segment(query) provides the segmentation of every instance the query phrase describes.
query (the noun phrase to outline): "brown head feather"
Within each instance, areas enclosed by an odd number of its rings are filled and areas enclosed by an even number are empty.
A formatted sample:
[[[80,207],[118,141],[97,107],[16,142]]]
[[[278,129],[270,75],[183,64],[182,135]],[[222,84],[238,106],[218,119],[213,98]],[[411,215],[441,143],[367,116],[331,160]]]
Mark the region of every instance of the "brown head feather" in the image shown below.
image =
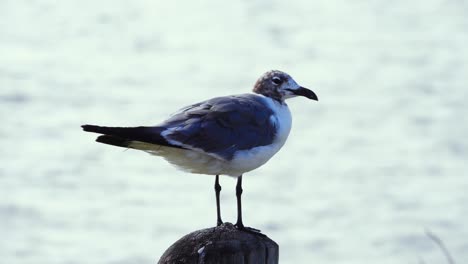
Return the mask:
[[[281,71],[276,70],[272,70],[265,73],[258,79],[254,86],[253,91],[255,93],[261,94],[276,100],[282,102],[284,95],[280,89],[280,85],[274,83],[273,78],[280,78],[282,82],[287,82],[291,78],[288,74]]]

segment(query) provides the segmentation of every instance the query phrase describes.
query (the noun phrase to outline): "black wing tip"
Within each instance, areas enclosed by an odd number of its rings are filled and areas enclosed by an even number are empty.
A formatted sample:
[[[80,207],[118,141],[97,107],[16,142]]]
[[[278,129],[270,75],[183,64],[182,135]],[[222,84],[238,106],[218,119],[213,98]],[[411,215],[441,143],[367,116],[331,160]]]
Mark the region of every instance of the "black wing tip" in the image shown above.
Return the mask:
[[[86,124],[81,126],[84,132],[90,132],[102,134],[113,134],[112,132],[117,128],[101,126],[93,125]]]
[[[96,138],[96,142],[121,147],[128,147],[130,143],[131,142],[127,139],[122,138],[114,136],[108,135],[103,135]]]
[[[81,128],[84,130],[82,131],[90,132],[94,132],[98,126],[86,124],[85,125],[81,125]]]
[[[165,128],[159,127],[110,127],[91,125],[86,124],[81,126],[85,132],[91,132],[101,134],[103,134],[96,139],[97,142],[121,147],[128,147],[132,141],[139,141],[152,144],[178,148],[182,148],[182,147],[174,145],[168,142],[161,134]]]

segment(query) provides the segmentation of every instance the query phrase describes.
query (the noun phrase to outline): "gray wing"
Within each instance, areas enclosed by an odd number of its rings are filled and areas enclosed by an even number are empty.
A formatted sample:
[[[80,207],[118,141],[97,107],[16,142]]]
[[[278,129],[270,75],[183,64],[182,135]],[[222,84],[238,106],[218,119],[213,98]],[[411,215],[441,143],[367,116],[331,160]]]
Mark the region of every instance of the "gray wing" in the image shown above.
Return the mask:
[[[273,142],[276,132],[275,123],[270,118],[273,114],[272,110],[266,106],[265,102],[257,96],[249,94],[215,98],[184,108],[157,127],[163,128],[162,136],[169,142],[174,145],[193,150],[200,150],[217,156],[227,160],[231,160],[236,150],[244,150],[267,145]]]

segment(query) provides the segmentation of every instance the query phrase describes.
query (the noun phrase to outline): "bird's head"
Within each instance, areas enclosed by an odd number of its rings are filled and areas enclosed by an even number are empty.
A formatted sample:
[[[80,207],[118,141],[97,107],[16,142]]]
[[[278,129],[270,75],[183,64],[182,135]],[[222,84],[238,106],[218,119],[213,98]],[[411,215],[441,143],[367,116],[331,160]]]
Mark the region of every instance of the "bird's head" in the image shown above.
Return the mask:
[[[282,102],[286,99],[298,96],[303,96],[313,100],[319,101],[317,95],[312,91],[297,84],[295,80],[291,76],[284,72],[276,70],[272,70],[263,74],[257,81],[254,87],[253,92],[269,97],[278,101]]]

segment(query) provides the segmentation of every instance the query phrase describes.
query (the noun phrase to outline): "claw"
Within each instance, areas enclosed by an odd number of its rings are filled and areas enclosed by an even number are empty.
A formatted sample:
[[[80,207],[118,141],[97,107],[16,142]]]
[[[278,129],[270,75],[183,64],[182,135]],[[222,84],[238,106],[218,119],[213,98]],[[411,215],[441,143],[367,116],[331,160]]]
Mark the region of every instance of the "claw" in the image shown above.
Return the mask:
[[[250,233],[256,235],[263,236],[261,237],[265,237],[267,236],[263,234],[262,235],[261,230],[249,227],[246,227],[242,224],[235,224],[234,226],[240,231]]]

